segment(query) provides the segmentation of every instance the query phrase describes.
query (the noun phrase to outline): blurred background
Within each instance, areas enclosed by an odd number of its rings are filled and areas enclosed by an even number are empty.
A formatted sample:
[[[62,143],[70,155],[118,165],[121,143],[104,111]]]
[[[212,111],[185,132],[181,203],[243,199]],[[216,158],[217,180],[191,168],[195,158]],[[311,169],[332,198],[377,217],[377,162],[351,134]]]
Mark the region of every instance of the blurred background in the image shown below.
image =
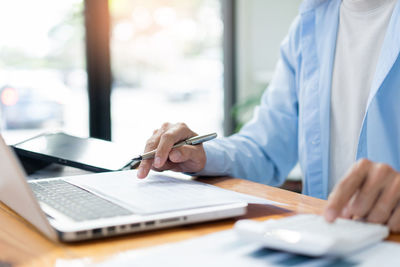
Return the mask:
[[[279,46],[298,10],[301,0],[60,0],[56,1],[50,0],[0,0],[0,125],[2,133],[10,144],[43,132],[61,130],[77,136],[92,136],[121,143],[141,152],[146,141],[162,122],[185,122],[199,134],[217,132],[221,135],[228,135],[237,130],[252,115],[252,110],[270,81],[279,54]]]

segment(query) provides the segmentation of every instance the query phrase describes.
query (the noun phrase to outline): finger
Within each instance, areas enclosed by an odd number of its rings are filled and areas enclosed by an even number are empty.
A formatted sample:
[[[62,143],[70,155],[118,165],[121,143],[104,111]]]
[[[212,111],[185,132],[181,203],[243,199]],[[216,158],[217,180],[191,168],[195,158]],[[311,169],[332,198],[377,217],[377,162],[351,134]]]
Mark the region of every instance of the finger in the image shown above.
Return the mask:
[[[148,152],[153,150],[157,148],[161,135],[167,130],[170,125],[169,123],[164,123],[160,129],[157,129],[153,131],[153,135],[148,140],[145,147],[144,152]],[[150,160],[142,160],[139,166],[138,167],[137,177],[141,179],[145,178],[148,174],[153,164],[153,159],[148,159]]]
[[[148,174],[153,164],[153,159],[150,159],[146,160],[142,160],[139,166],[138,167],[137,177],[141,179],[145,178]],[[160,133],[159,132],[155,132],[151,138],[146,142],[146,147],[145,145],[144,153],[154,150],[157,146],[159,141],[160,135]]]
[[[375,223],[380,223],[382,224],[388,221],[400,198],[399,194],[400,190],[400,178],[394,173],[391,174],[390,182],[386,184],[384,189],[367,217],[367,221]]]
[[[175,148],[170,152],[169,157],[170,162],[179,163],[185,162],[189,160],[193,160],[194,159],[196,154],[202,145],[198,145],[194,146],[185,145],[184,146],[177,148]]]
[[[206,161],[206,156],[203,145],[197,145],[195,146],[185,146],[178,148],[173,149],[169,156],[170,161],[177,164],[177,168],[172,169],[175,171],[189,172],[191,173],[201,171],[205,167]]]
[[[356,193],[363,183],[373,163],[366,159],[363,159],[356,163],[353,167],[345,177],[335,188],[329,197],[327,206],[324,211],[324,216],[327,221],[332,222],[341,214],[343,209],[348,203],[354,194]]]
[[[153,167],[152,170],[154,170],[158,172],[162,172],[163,171],[168,170],[176,172],[184,172],[184,169],[182,168],[182,164],[177,163],[179,164],[172,163],[167,161],[160,169]]]
[[[348,203],[343,209],[341,213],[340,217],[347,219],[351,219],[353,218],[353,214],[351,212],[350,207],[354,201],[357,196],[359,192],[357,192],[351,199]]]
[[[177,167],[177,164],[174,163],[169,161],[166,161],[162,167],[158,168],[157,168],[153,166],[152,165],[152,170],[159,172],[166,171],[164,170],[169,170],[173,169]]]
[[[173,126],[164,133],[161,137],[157,149],[155,156],[154,167],[160,168],[167,160],[170,152],[174,144],[185,139],[195,136],[196,134],[192,131],[183,123],[178,123]]]
[[[154,165],[152,165],[153,160],[146,160],[142,161],[146,165],[148,161],[149,166],[145,166],[143,169],[143,170],[139,177],[139,172],[138,174],[138,178],[146,178],[151,169],[152,170],[159,172],[165,171],[166,170],[181,171],[181,169],[178,164],[168,161],[165,162],[162,167],[158,168],[154,167]],[[140,169],[137,171],[140,172]],[[143,175],[144,177],[141,176]]]
[[[186,145],[178,148],[175,148],[170,152],[169,157],[162,167],[158,168],[153,166],[152,169],[157,171],[170,170],[178,172],[195,172],[199,171],[204,168],[205,160],[205,153],[202,153],[198,150],[204,150],[202,146],[203,145],[189,146]]]
[[[347,206],[345,207],[344,207],[341,213],[340,217],[346,219],[351,219],[351,213],[349,211],[349,207]]]
[[[172,124],[168,123],[164,123],[160,129],[157,129],[153,131],[153,135],[148,139],[145,146],[144,153],[154,150],[158,147],[160,140],[161,136],[167,131]]]
[[[354,201],[350,207],[350,212],[357,217],[366,217],[372,209],[381,193],[390,180],[394,178],[394,173],[393,169],[389,166],[385,164],[374,164],[369,173],[367,178],[364,183],[359,193]]]
[[[147,159],[149,160],[142,160],[138,168],[137,177],[141,179],[146,178],[149,172],[152,167],[153,163],[153,160],[151,159]]]
[[[396,209],[395,210],[391,216],[388,222],[388,225],[391,231],[395,233],[400,233],[400,205],[397,205]]]

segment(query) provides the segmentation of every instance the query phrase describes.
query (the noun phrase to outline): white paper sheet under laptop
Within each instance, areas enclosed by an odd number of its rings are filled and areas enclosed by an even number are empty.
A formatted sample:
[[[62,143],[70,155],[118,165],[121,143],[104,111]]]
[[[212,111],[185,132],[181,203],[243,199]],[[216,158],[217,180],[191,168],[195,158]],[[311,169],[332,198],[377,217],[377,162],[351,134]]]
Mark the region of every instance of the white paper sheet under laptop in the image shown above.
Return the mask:
[[[142,180],[136,179],[136,171],[128,171],[91,174],[69,177],[42,179],[26,181],[26,176],[15,155],[0,136],[0,200],[27,220],[50,239],[70,242],[142,231],[239,216],[245,214],[248,203],[276,204],[274,202],[241,194],[193,181],[180,180],[159,174],[151,174],[149,178]]]

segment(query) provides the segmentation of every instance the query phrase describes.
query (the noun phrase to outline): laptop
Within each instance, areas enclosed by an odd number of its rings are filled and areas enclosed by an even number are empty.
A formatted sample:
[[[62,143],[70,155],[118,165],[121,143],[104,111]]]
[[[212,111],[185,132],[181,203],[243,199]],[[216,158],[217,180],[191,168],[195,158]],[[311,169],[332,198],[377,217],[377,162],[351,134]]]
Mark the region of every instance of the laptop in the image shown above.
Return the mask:
[[[147,179],[142,180],[136,179],[136,171],[125,171],[33,180],[28,180],[18,160],[0,135],[0,200],[28,221],[51,240],[57,240],[63,242],[73,242],[100,238],[194,223],[223,219],[242,215],[246,213],[247,203],[232,195],[237,193],[194,181],[177,179],[159,174],[154,174]]]

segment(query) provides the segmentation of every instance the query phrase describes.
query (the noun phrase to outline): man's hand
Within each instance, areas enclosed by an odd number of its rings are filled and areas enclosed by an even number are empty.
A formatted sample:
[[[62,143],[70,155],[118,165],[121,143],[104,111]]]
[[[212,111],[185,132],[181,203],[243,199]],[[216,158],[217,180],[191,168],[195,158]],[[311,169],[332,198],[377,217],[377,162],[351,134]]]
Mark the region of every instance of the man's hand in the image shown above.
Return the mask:
[[[335,188],[329,197],[327,206],[324,212],[326,220],[332,222],[338,217],[351,218],[360,218],[370,222],[383,224],[387,224],[392,232],[400,232],[400,173],[395,171],[389,166],[385,164],[372,162],[366,159],[362,159],[355,164],[346,176]]]
[[[181,147],[172,149],[173,145],[183,140],[196,136],[197,134],[191,130],[183,123],[172,124],[170,123],[164,123],[161,128],[154,131],[152,137],[146,142],[145,153],[156,149],[155,159],[143,160],[139,166],[138,171],[138,178],[146,178],[151,168],[157,171],[170,170],[181,172],[198,172],[204,168],[206,161],[206,156],[202,145],[185,145]]]

